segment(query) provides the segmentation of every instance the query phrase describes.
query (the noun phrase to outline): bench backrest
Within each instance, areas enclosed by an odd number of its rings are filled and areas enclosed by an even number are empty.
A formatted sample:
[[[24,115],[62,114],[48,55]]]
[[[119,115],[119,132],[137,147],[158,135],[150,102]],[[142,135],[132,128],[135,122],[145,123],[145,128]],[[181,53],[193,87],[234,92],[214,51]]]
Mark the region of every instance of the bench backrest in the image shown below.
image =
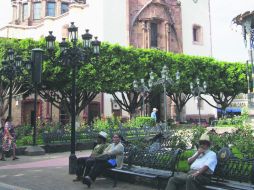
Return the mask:
[[[224,162],[219,162],[215,172],[215,176],[224,179],[228,179],[237,181],[242,182],[249,182],[253,181],[254,160],[246,160],[230,158],[230,159]]]
[[[224,148],[220,150],[217,156],[218,158],[218,163],[215,170],[214,176],[218,179],[226,179],[233,180],[241,182],[250,182],[254,183],[254,158],[252,159],[242,159],[234,157],[233,155],[228,148]]]
[[[174,173],[178,162],[180,157],[181,151],[180,149],[174,150],[159,150],[154,152],[150,152],[146,150],[134,149],[132,149],[129,153],[128,157],[129,158],[124,161],[130,166],[135,165],[135,166],[139,166],[151,168],[163,170],[170,171]]]

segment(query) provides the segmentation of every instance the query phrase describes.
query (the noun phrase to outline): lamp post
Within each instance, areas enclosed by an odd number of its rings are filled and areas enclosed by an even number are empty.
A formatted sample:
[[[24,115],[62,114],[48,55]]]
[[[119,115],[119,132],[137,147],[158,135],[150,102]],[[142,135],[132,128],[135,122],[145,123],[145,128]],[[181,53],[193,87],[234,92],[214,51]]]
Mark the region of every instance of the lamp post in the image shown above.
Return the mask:
[[[203,82],[203,86],[200,86],[200,81],[199,78],[196,79],[196,83],[195,88],[192,82],[190,84],[191,93],[195,96],[199,97],[198,98],[198,102],[199,118],[199,125],[201,125],[201,119],[200,106],[201,108],[200,104],[201,96],[200,98],[201,93],[205,93],[206,91],[207,85],[205,81]]]
[[[249,82],[253,84],[251,85],[248,84],[248,101],[249,115],[253,123],[254,113],[254,67],[254,12],[246,11],[248,12],[246,12],[235,17],[232,21],[236,24],[241,26],[242,27],[242,31],[245,48],[248,49],[249,59],[247,62],[247,66],[246,64],[247,70],[247,74],[249,73],[248,68],[248,62],[251,64],[251,77],[250,79],[248,75],[247,77],[247,81],[249,84]]]
[[[144,107],[144,101],[145,93],[150,91],[150,90],[145,84],[145,82],[143,78],[140,80],[140,84],[137,80],[134,80],[133,83],[134,91],[142,93],[141,94],[142,98],[141,113],[141,117],[142,115],[145,116]]]
[[[95,55],[99,55],[100,43],[101,42],[97,40],[97,36],[93,42],[92,40],[92,36],[93,35],[89,34],[89,30],[86,30],[86,33],[82,35],[83,43],[83,48],[81,48],[77,46],[78,38],[78,27],[75,26],[73,21],[71,24],[68,29],[70,43],[66,42],[66,41],[63,37],[63,39],[61,43],[59,43],[61,54],[64,64],[67,64],[71,66],[72,72],[72,79],[71,112],[71,153],[69,157],[69,173],[73,175],[76,171],[75,172],[76,166],[76,162],[77,158],[75,154],[75,145],[76,141],[75,138],[75,134],[76,100],[76,72],[78,67],[82,65],[80,64],[85,61],[88,61],[89,58],[88,58],[91,53],[91,48]],[[51,30],[46,38],[46,45],[48,50],[50,51],[54,50],[55,39],[56,39],[52,34]]]
[[[9,92],[8,109],[8,116],[11,117],[12,117],[12,97],[13,79],[21,72],[21,68],[22,62],[21,56],[15,55],[15,53],[13,49],[9,49],[8,51],[8,55],[6,60],[2,61],[3,69],[3,73],[8,79],[10,83],[9,84]]]
[[[155,86],[157,85],[161,85],[163,86],[163,90],[164,112],[164,120],[166,128],[167,126],[167,101],[166,88],[168,84],[173,86],[174,82],[169,76],[169,70],[167,66],[165,65],[164,65],[161,72],[161,78],[160,78],[155,81],[154,75],[153,72],[150,72],[150,78],[149,87]],[[180,75],[178,71],[177,70],[176,77],[177,82],[180,78]]]
[[[34,109],[31,114],[32,115],[33,137],[33,146],[36,146],[36,136],[37,132],[36,131],[37,109],[37,104],[38,86],[41,82],[42,63],[43,61],[43,50],[39,48],[34,48],[36,49],[32,49],[31,59],[32,73],[32,81],[34,85]]]

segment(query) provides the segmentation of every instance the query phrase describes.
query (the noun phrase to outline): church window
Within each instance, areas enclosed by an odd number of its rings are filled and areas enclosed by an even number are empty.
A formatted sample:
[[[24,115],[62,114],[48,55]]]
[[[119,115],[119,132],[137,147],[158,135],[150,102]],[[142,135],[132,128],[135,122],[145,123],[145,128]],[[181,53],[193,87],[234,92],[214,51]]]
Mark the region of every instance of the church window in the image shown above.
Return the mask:
[[[192,30],[193,34],[193,42],[196,43],[202,43],[202,30],[201,26],[197,25],[194,25]]]
[[[61,6],[61,14],[63,14],[67,12],[68,12],[69,8],[68,3],[62,3]]]
[[[54,17],[55,15],[55,2],[47,2],[47,9],[46,16],[50,16]]]
[[[34,20],[38,20],[41,19],[41,2],[35,2],[33,5],[33,18]]]
[[[151,46],[152,48],[156,48],[158,45],[157,39],[158,35],[158,28],[157,23],[151,23]]]
[[[28,4],[26,3],[24,4],[23,5],[22,16],[22,20],[24,20],[28,18]]]

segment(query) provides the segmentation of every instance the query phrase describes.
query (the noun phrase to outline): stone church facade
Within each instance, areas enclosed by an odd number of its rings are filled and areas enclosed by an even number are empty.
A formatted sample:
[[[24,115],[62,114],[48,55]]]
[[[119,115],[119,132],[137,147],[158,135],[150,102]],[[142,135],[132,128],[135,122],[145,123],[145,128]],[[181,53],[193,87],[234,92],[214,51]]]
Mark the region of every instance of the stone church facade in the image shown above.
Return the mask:
[[[129,0],[129,31],[130,37],[129,41],[132,46],[140,48],[154,48],[172,52],[177,53],[182,53],[182,33],[181,10],[181,5],[179,1],[173,0]],[[164,105],[163,100],[163,96],[157,95],[152,97],[151,106],[159,108],[159,114],[160,118],[164,118],[163,107]],[[175,106],[171,99],[167,97],[167,102],[168,118],[175,119],[176,115],[175,110]]]

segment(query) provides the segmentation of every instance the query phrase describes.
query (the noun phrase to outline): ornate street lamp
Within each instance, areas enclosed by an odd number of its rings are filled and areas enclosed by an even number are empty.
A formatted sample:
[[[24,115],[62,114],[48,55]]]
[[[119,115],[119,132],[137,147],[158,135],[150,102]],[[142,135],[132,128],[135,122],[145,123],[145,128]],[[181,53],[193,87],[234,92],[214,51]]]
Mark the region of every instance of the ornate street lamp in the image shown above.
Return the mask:
[[[150,90],[145,84],[145,82],[143,78],[140,81],[140,83],[136,80],[133,81],[133,85],[134,91],[139,92],[137,93],[141,93],[142,98],[141,113],[141,117],[143,114],[143,116],[145,115],[144,108],[144,100],[145,94],[146,92],[150,92]]]
[[[98,41],[96,37],[94,41],[92,41],[92,36],[93,35],[89,34],[89,30],[86,30],[86,33],[82,35],[83,43],[83,48],[81,48],[77,46],[78,36],[78,27],[75,26],[73,21],[71,24],[69,28],[68,27],[69,38],[71,45],[65,41],[64,37],[61,43],[59,43],[59,44],[63,61],[64,64],[68,64],[71,66],[72,70],[72,85],[71,108],[71,153],[69,157],[69,173],[73,175],[76,171],[75,172],[76,166],[76,162],[77,158],[75,154],[75,143],[76,145],[75,134],[76,100],[76,72],[78,67],[81,66],[81,62],[85,61],[87,63],[89,56],[87,55],[91,54],[91,51],[86,51],[92,49],[94,54],[98,55],[99,53],[100,45],[100,41]],[[47,49],[50,51],[54,50],[55,38],[50,31],[49,36],[46,37],[47,45]]]
[[[52,51],[50,50],[54,50],[55,45],[55,41],[56,37],[52,35],[54,34],[51,34],[54,32],[50,31],[49,30],[49,35],[45,37],[46,41],[46,44],[47,50]]]
[[[164,65],[161,72],[161,78],[157,79],[157,81],[153,81],[155,80],[153,72],[150,72],[150,76],[149,87],[155,86],[158,85],[162,85],[163,87],[164,105],[164,120],[166,128],[167,126],[167,100],[166,89],[167,85],[174,85],[175,83],[169,76],[169,70],[167,66],[165,65]],[[176,77],[176,81],[178,81],[180,79],[180,75],[178,71],[177,70]]]
[[[249,114],[253,120],[254,114],[254,68],[254,11],[251,12],[249,11],[246,12],[237,16],[232,20],[235,24],[243,26],[242,27],[242,31],[245,48],[248,49],[249,56],[249,60],[248,60],[246,65],[247,69],[247,73],[248,91],[248,100]],[[249,75],[248,62],[252,63],[251,64],[251,79],[249,79]],[[249,86],[249,82],[253,84]]]
[[[201,96],[200,98],[201,93],[205,93],[207,88],[207,84],[204,80],[203,85],[204,86],[200,86],[200,81],[198,77],[196,80],[196,84],[195,87],[191,81],[190,85],[191,93],[194,95],[192,96],[197,96],[198,100],[198,104],[199,116],[199,125],[201,125],[201,114],[200,110],[201,104],[200,106],[201,102]]]
[[[9,49],[7,53],[7,58],[3,61],[2,62],[2,66],[3,66],[2,70],[2,74],[6,76],[8,78],[9,82],[9,92],[8,109],[8,116],[11,117],[12,117],[12,101],[13,81],[16,76],[20,74],[21,74],[22,60],[22,59],[20,56],[16,55],[13,49]]]

